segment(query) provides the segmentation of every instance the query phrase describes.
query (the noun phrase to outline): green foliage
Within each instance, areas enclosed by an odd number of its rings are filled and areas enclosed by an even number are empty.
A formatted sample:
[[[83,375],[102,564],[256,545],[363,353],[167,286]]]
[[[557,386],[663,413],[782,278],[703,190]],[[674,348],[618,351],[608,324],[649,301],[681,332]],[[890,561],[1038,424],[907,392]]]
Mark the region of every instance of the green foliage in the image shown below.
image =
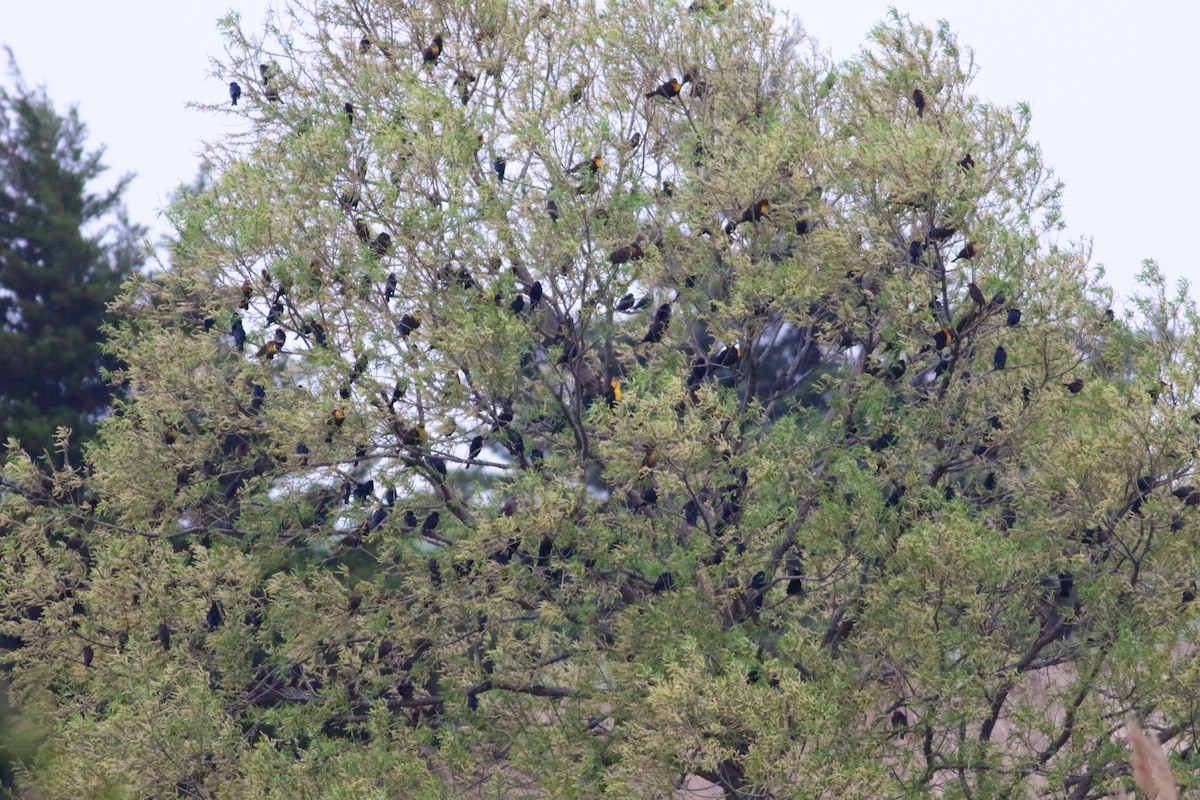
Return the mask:
[[[969,94],[973,63],[945,24],[932,31],[893,14],[854,60],[833,66],[755,3],[627,1],[598,6],[436,1],[413,7],[316,2],[258,41],[227,20],[231,59],[220,71],[241,83],[244,132],[214,146],[212,183],[178,199],[172,271],[129,284],[112,346],[134,391],[104,423],[88,469],[41,476],[18,455],[5,466],[5,632],[25,642],[9,659],[19,700],[55,723],[28,783],[52,796],[113,792],[130,796],[664,797],[707,780],[732,797],[1017,797],[1040,791],[1101,798],[1129,786],[1113,721],[1132,708],[1190,761],[1198,677],[1191,665],[1198,526],[1186,484],[1195,463],[1196,308],[1148,266],[1143,334],[1106,315],[1107,295],[1078,249],[1057,247],[1059,187],[1028,135],[1028,110],[996,107]],[[644,97],[665,80],[689,75],[677,97]]]
[[[114,392],[103,375],[117,363],[101,352],[106,305],[115,297],[123,280],[143,261],[141,244],[146,229],[128,223],[120,198],[132,176],[125,177],[105,193],[90,192],[89,185],[105,171],[101,150],[86,152],[86,129],[74,108],[61,116],[54,108],[44,89],[29,89],[9,56],[13,87],[0,90],[0,288],[0,351],[5,354],[0,379],[0,441],[15,435],[29,452],[40,454],[51,446],[57,427],[72,428],[78,436],[70,451],[78,463],[79,440],[90,436]]]

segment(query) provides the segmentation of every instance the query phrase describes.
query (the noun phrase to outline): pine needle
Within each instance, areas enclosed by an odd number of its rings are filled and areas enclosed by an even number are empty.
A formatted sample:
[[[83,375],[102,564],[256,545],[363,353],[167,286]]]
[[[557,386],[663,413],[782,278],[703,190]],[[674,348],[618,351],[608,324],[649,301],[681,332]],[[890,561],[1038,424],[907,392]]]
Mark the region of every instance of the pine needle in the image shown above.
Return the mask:
[[[1131,750],[1131,764],[1134,782],[1149,800],[1177,800],[1177,791],[1166,754],[1158,741],[1143,731],[1133,714],[1128,714],[1126,718],[1126,738]]]

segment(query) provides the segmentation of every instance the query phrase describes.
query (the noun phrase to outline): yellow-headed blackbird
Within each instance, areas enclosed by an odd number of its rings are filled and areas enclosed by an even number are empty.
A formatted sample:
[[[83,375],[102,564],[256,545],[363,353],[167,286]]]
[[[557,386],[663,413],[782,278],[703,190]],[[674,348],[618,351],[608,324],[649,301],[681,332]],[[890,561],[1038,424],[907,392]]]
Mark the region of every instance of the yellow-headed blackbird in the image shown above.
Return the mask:
[[[354,121],[354,106],[349,102],[345,102],[343,108],[347,118],[350,125],[353,125]]]
[[[370,228],[362,217],[357,217],[354,222],[354,228],[357,235],[364,245],[369,245],[372,238]]]
[[[419,328],[421,323],[421,319],[419,315],[404,314],[397,324],[397,328],[403,339],[407,338],[409,334]]]
[[[979,287],[973,282],[969,282],[968,287],[970,298],[981,308],[985,305],[987,301]]]
[[[278,352],[279,348],[277,344],[274,340],[269,340],[257,350],[256,356],[261,357],[265,357],[269,360],[273,359]]]
[[[502,157],[497,157],[493,162],[493,169],[498,177],[498,182],[503,183],[505,175],[507,163],[506,159]]]
[[[954,334],[949,328],[943,327],[935,333],[933,337],[936,349],[940,350],[946,347],[954,338]]]
[[[760,199],[747,208],[742,214],[738,223],[753,222],[758,222],[767,212],[770,205],[768,200],[764,199]]]
[[[926,105],[925,97],[921,89],[918,88],[913,90],[912,96],[912,100],[917,110],[918,117],[922,118]]]
[[[443,51],[443,36],[439,34],[434,37],[432,41],[422,52],[423,62],[427,64],[435,64],[438,60]]]
[[[585,168],[589,168],[593,175],[597,175],[603,165],[603,159],[598,153],[592,157],[575,165],[566,171],[569,174],[573,174]]]
[[[668,326],[671,317],[672,309],[670,303],[663,303],[655,312],[654,318],[648,331],[643,340],[646,343],[656,343],[660,341]]]
[[[970,170],[976,165],[970,153],[968,152],[962,159],[957,162],[958,166],[964,170]]]
[[[619,312],[628,312],[633,306],[635,302],[635,296],[631,293],[627,293],[621,297],[615,307],[615,310]]]
[[[993,365],[995,370],[1005,370],[1007,359],[1007,352],[1003,346],[997,346],[993,358]]]
[[[1077,378],[1064,386],[1073,394],[1076,394],[1082,391],[1085,385],[1083,379]]]
[[[953,261],[973,259],[981,250],[983,246],[973,241],[969,241],[960,251]]]
[[[241,286],[242,300],[240,306],[243,310],[247,309],[249,306],[249,302],[253,294],[253,283],[248,279],[243,282]]]
[[[609,383],[609,388],[605,390],[605,398],[610,408],[621,402],[622,398],[622,392],[620,382],[618,378],[612,378]]]
[[[331,412],[329,423],[335,427],[340,427],[345,423],[346,415],[342,408],[338,407]]]
[[[229,85],[229,92],[231,99],[231,105],[236,106],[242,93],[240,85],[236,82],[231,82]]]
[[[670,99],[678,96],[682,88],[681,82],[671,77],[653,90],[644,94],[647,99],[660,96],[666,99]]]
[[[929,233],[929,239],[932,241],[943,241],[953,236],[958,230],[955,226],[943,226],[933,228]]]
[[[385,231],[379,234],[369,245],[376,258],[381,259],[390,251],[392,244],[391,235]]]
[[[609,256],[610,265],[617,265],[638,260],[644,256],[644,252],[639,243],[635,241],[634,243],[617,249],[611,252]]]
[[[1006,324],[1010,327],[1016,326],[1020,321],[1022,317],[1022,312],[1018,309],[1010,309],[1007,314]]]

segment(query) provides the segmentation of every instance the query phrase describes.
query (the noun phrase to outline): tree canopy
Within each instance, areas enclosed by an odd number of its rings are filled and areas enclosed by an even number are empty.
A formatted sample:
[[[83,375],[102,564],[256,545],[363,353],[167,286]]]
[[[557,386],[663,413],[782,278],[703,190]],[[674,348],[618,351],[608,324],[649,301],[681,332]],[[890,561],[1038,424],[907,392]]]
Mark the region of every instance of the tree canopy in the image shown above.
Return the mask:
[[[1029,134],[1029,109],[997,106],[970,93],[976,64],[945,22],[931,29],[893,12],[855,58],[834,65],[796,28],[755,2],[392,2],[297,2],[259,38],[226,18],[229,57],[217,66],[238,104],[212,104],[245,126],[211,148],[212,182],[176,203],[172,269],[128,284],[111,337],[132,394],[116,403],[83,467],[43,476],[17,454],[5,465],[4,631],[23,643],[8,656],[16,700],[53,727],[26,779],[49,796],[683,797],[690,788],[726,797],[1108,797],[1132,787],[1120,725],[1130,712],[1183,763],[1194,760],[1196,509],[1196,309],[1147,263],[1139,326],[1119,318],[1083,247],[1060,244],[1060,187]]]
[[[15,435],[29,452],[39,454],[53,446],[56,428],[66,425],[77,433],[71,453],[78,461],[79,441],[91,433],[100,414],[106,410],[113,391],[102,373],[116,362],[101,353],[106,304],[115,297],[123,280],[143,262],[144,228],[129,223],[120,200],[132,176],[126,176],[105,192],[90,187],[105,171],[102,148],[88,153],[86,128],[74,107],[64,115],[56,111],[44,88],[32,89],[25,84],[9,53],[12,87],[0,87],[0,288],[0,351],[4,356],[0,379],[0,441]]]

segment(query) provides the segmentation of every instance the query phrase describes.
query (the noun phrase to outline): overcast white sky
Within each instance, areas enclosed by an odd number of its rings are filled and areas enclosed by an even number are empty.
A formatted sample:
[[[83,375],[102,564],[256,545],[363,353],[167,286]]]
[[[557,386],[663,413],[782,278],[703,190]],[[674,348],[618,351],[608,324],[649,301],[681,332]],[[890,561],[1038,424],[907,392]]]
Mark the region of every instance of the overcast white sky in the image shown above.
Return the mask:
[[[1041,143],[1045,160],[1067,182],[1065,213],[1070,238],[1090,237],[1094,242],[1093,263],[1104,264],[1118,294],[1128,296],[1142,259],[1155,258],[1171,278],[1187,277],[1195,263],[1196,187],[1200,186],[1200,150],[1195,143],[1200,101],[1200,54],[1194,35],[1200,27],[1200,4],[1153,0],[1135,4],[1050,0],[971,3],[960,0],[896,0],[897,8],[928,24],[947,18],[962,44],[974,48],[981,70],[973,91],[994,103],[1029,102],[1033,109],[1033,136]],[[94,143],[107,145],[107,162],[115,173],[138,172],[126,199],[133,219],[151,225],[156,239],[168,230],[158,214],[176,184],[193,180],[197,170],[200,137],[216,137],[234,123],[185,109],[186,101],[227,99],[227,80],[209,76],[209,57],[224,53],[214,21],[229,8],[238,8],[247,22],[258,24],[274,0],[108,0],[96,4],[76,0],[0,1],[0,42],[12,47],[28,84],[45,85],[60,110],[76,102]],[[822,48],[840,60],[856,52],[871,26],[887,14],[885,0],[776,0],[778,6],[797,15]]]

